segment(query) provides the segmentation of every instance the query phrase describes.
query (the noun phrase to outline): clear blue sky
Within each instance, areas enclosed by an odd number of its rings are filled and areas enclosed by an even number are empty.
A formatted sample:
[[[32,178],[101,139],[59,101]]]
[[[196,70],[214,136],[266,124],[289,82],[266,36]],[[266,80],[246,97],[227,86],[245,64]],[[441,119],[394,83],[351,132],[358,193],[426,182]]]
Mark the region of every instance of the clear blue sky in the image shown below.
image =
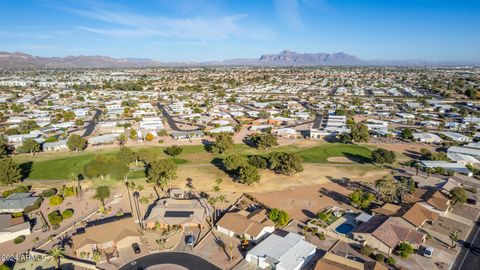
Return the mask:
[[[19,51],[41,56],[94,55],[106,55],[116,57],[150,58],[162,61],[193,61],[218,60],[231,58],[256,57],[266,53],[276,53],[285,49],[301,52],[343,52],[354,54],[363,59],[380,59],[399,60],[416,59],[440,61],[459,61],[480,62],[480,0],[308,0],[164,0],[98,1],[86,0],[70,1],[42,0],[34,1],[20,0],[0,1],[0,51]]]

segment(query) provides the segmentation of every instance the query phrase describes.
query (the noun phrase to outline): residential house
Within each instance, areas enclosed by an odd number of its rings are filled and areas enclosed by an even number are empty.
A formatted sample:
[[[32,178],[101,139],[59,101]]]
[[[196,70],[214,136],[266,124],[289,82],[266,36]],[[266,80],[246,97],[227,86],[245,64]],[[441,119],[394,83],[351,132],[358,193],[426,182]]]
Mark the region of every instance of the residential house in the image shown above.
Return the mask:
[[[30,222],[26,221],[23,216],[14,218],[11,214],[0,214],[0,244],[15,239],[16,237],[24,235],[25,236],[31,234],[31,227]]]
[[[335,254],[331,252],[326,252],[324,256],[317,261],[314,270],[388,270],[388,268],[383,264],[379,262],[375,261],[365,261],[365,262],[352,259],[347,256],[342,256]]]
[[[139,243],[141,240],[141,234],[138,230],[137,225],[132,217],[128,217],[117,220],[103,223],[95,220],[95,223],[89,224],[85,227],[77,230],[72,237],[73,246],[76,257],[88,259],[92,260],[95,253],[112,257],[118,257],[119,252],[118,251],[122,249],[131,249],[131,245],[134,243]]]
[[[439,216],[439,214],[435,212],[428,209],[421,204],[420,203],[416,203],[401,217],[410,223],[417,228],[421,227],[426,221],[432,222],[437,220]]]
[[[421,132],[423,133],[413,133],[414,140],[420,142],[424,143],[428,143],[439,144],[443,142],[443,138],[442,140],[438,135],[431,133],[425,132]]]
[[[32,197],[33,193],[28,192],[26,193],[13,193],[8,196],[9,197],[4,198],[0,198],[0,213],[15,213],[24,211],[25,208],[35,203],[39,198],[40,197],[33,196]]]
[[[265,209],[259,209],[253,212],[248,212],[243,210],[235,212],[231,212],[227,213],[220,219],[216,225],[217,230],[232,237],[233,236],[244,237],[248,240],[256,242],[275,230],[275,225],[272,221],[268,219]]]
[[[193,226],[204,226],[206,217],[210,214],[210,210],[205,202],[195,199],[178,200],[169,198],[165,198],[158,201],[152,208],[148,216],[144,221],[146,227],[152,229],[158,225],[163,226],[176,225],[184,227]]]
[[[359,224],[352,232],[354,239],[364,245],[368,245],[390,255],[397,245],[402,242],[407,242],[415,248],[419,248],[422,243],[426,240],[426,234],[417,231],[409,228],[405,225],[396,217],[389,217],[381,215],[376,215],[367,222]]]
[[[63,141],[53,142],[47,142],[42,145],[43,149],[43,151],[56,151],[67,150],[68,148],[67,144],[67,140],[61,140]]]
[[[263,269],[272,268],[270,269],[285,270],[296,270],[300,269],[310,261],[315,256],[316,250],[316,246],[305,241],[304,236],[294,233],[283,231],[276,231],[268,236],[267,238],[248,251],[245,258],[247,262],[250,262]]]

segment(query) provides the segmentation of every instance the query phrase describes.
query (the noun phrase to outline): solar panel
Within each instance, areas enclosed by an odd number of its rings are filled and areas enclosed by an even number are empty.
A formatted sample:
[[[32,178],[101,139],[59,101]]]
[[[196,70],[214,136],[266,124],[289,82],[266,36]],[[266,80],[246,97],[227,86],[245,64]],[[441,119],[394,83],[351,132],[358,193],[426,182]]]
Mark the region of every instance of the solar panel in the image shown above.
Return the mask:
[[[164,215],[165,218],[170,217],[178,217],[176,218],[183,217],[190,217],[193,213],[193,211],[166,211]]]

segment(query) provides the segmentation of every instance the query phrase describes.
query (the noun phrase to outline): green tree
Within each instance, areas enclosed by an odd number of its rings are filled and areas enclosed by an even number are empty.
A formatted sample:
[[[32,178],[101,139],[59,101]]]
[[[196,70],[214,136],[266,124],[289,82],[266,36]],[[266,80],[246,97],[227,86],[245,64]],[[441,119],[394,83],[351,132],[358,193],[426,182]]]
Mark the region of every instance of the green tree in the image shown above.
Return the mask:
[[[404,128],[402,131],[401,135],[403,139],[409,140],[413,140],[414,136],[413,138],[413,130],[410,128]]]
[[[368,128],[363,122],[358,122],[360,123],[354,123],[350,125],[352,141],[359,142],[368,142],[370,137],[369,133]]]
[[[239,182],[241,183],[250,185],[256,182],[260,181],[260,176],[257,168],[251,165],[245,165],[247,166],[242,166],[238,168],[238,174]]]
[[[138,135],[136,130],[132,128],[131,130],[130,128],[130,136],[129,134],[130,139],[135,140],[138,138]]]
[[[181,154],[183,150],[182,148],[176,145],[172,145],[171,147],[167,147],[164,151],[166,154],[171,156],[175,157]]]
[[[222,162],[227,171],[228,171],[232,172],[237,170],[238,168],[242,166],[246,166],[248,163],[247,159],[245,157],[238,155],[234,154],[226,157],[222,160]]]
[[[214,136],[216,141],[213,144],[211,148],[212,151],[218,153],[223,153],[228,150],[233,148],[234,146],[233,138],[231,134],[227,133],[220,133]]]
[[[50,257],[50,260],[55,261],[57,265],[57,269],[61,269],[61,261],[65,256],[66,254],[64,248],[60,247],[54,247],[48,252],[48,256]]]
[[[379,148],[373,151],[372,152],[372,161],[381,165],[382,167],[384,163],[388,163],[390,164],[396,161],[396,156],[394,152],[383,148]]]
[[[455,248],[459,239],[459,234],[457,230],[455,230],[451,233],[450,233],[449,237],[451,241],[451,246],[449,247],[454,248]]]
[[[292,175],[298,172],[303,172],[302,159],[297,153],[276,152],[270,153],[268,158],[269,162],[269,168],[277,173],[287,175]]]
[[[86,148],[87,144],[87,140],[86,140],[79,135],[75,134],[71,134],[73,135],[70,135],[67,141],[67,145],[70,150],[70,151],[74,151],[77,152],[82,151]]]
[[[352,137],[350,133],[343,132],[343,133],[338,134],[337,137],[339,142],[344,144],[348,144],[352,142]]]
[[[393,203],[397,201],[397,197],[399,194],[400,183],[395,180],[391,175],[387,175],[375,181],[375,187],[380,196],[382,200],[386,202]]]
[[[285,226],[288,222],[290,219],[288,213],[285,212],[285,211],[275,208],[271,208],[268,214],[269,219],[271,220],[277,225],[281,227]]]
[[[453,204],[459,203],[461,204],[465,203],[467,199],[467,195],[464,187],[455,187],[450,190],[450,196]]]
[[[102,207],[105,208],[105,200],[109,198],[110,196],[110,188],[107,186],[99,186],[96,188],[96,192],[93,198],[98,200],[102,203]]]
[[[16,182],[20,181],[22,175],[21,174],[21,169],[11,158],[5,157],[1,159],[0,160],[0,180],[2,184],[6,184],[9,185]]]
[[[84,124],[84,120],[80,119],[76,119],[75,121],[75,125],[79,127],[83,126]]]
[[[120,134],[117,138],[117,140],[119,144],[121,147],[125,146],[126,142],[127,142],[127,138],[126,138],[125,134],[121,133],[123,134]]]
[[[375,199],[376,198],[374,194],[370,193],[367,192],[361,189],[358,189],[348,195],[349,198],[352,204],[353,205],[360,208],[365,209],[367,209],[370,205]]]
[[[170,159],[159,159],[161,160],[156,160],[149,164],[147,168],[147,182],[154,183],[162,188],[162,190],[166,188],[174,178],[175,180],[177,167],[175,163]]]
[[[30,153],[32,157],[33,156],[38,152],[40,151],[40,144],[36,141],[32,139],[26,139],[19,148],[19,152],[24,153]]]
[[[137,154],[129,148],[127,147],[123,147],[117,152],[117,156],[116,154],[117,159],[122,160],[127,164],[129,164],[137,159]]]
[[[250,136],[250,140],[257,148],[262,149],[268,149],[275,146],[278,146],[277,137],[270,133],[258,133],[260,134],[255,134]]]
[[[398,245],[397,249],[401,257],[406,258],[408,258],[412,253],[413,255],[414,251],[413,247],[409,244],[405,242],[403,242]]]
[[[259,155],[253,155],[248,157],[248,163],[255,167],[259,169],[263,169],[267,168],[267,162],[265,158]]]

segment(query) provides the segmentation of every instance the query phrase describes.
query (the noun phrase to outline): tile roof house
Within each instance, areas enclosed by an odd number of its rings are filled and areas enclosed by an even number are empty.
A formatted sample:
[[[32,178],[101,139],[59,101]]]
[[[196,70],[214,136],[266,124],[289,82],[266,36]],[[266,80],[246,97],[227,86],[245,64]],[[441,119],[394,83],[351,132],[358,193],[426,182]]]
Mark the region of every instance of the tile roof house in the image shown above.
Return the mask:
[[[78,229],[72,237],[73,245],[76,256],[81,258],[92,259],[94,252],[98,252],[101,254],[107,254],[117,256],[119,249],[130,247],[134,243],[138,243],[141,239],[141,234],[138,230],[137,225],[132,217],[130,217],[101,224],[91,224],[84,228]]]
[[[347,257],[342,256],[335,254],[331,252],[326,252],[324,256],[318,260],[315,266],[314,270],[374,270],[389,270],[386,266],[379,262],[375,261],[367,261],[363,262],[354,260]]]
[[[440,191],[424,189],[422,188],[417,188],[414,193],[405,195],[403,200],[407,202],[414,203],[421,202],[423,206],[435,212],[437,212],[443,215],[446,215],[450,209],[451,202],[449,198]]]
[[[0,213],[15,213],[24,211],[26,207],[31,205],[39,199],[39,197],[33,196],[31,195],[34,193],[12,193],[12,194],[5,198],[0,198]]]
[[[298,234],[284,231],[276,231],[247,252],[245,260],[254,264],[263,269],[267,269],[270,268],[280,270],[296,270],[300,269],[310,261],[316,255],[316,246],[305,241],[303,236]]]
[[[10,241],[21,235],[29,235],[31,232],[31,226],[29,222],[24,220],[23,216],[14,218],[9,214],[2,214],[0,217],[0,243]]]
[[[421,227],[424,223],[428,221],[432,221],[432,222],[437,220],[439,216],[439,214],[426,208],[419,203],[416,203],[401,217],[413,225],[417,228]]]
[[[361,224],[355,228],[352,232],[354,236],[354,239],[360,242],[364,245],[368,245],[385,253],[390,254],[399,243],[404,242],[410,243],[414,248],[418,248],[426,239],[426,234],[418,232],[405,226],[397,217],[390,217],[379,215],[375,216],[367,222]]]
[[[386,216],[393,216],[398,214],[402,207],[401,206],[389,203],[385,203],[385,204],[380,207],[379,207],[372,209],[372,213],[376,214],[380,214]]]
[[[158,201],[153,207],[144,222],[148,228],[155,228],[157,223],[163,226],[173,225],[188,226],[203,226],[208,215],[209,209],[205,209],[206,203],[202,204],[199,200],[195,199],[177,200],[169,198],[165,198]]]
[[[230,236],[236,235],[241,237],[244,236],[247,240],[251,240],[256,242],[275,230],[275,225],[272,221],[268,219],[265,209],[258,209],[257,211],[251,212],[244,211],[232,212],[227,213],[220,219],[216,225],[218,231],[219,231]]]

